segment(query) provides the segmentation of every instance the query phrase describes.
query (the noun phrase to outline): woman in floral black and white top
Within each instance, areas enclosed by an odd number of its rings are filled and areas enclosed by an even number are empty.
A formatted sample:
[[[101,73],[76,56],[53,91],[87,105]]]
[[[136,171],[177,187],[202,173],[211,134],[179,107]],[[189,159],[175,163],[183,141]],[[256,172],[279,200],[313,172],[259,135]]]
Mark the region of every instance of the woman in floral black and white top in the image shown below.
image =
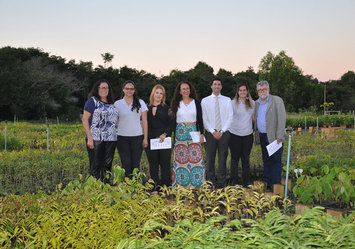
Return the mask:
[[[109,182],[106,173],[111,172],[115,149],[117,141],[117,129],[118,111],[114,104],[114,99],[112,89],[108,81],[106,80],[99,80],[93,87],[89,95],[89,98],[85,104],[82,121],[86,135],[87,145],[87,149],[89,157],[90,167],[90,174],[97,179],[100,179],[105,182]]]

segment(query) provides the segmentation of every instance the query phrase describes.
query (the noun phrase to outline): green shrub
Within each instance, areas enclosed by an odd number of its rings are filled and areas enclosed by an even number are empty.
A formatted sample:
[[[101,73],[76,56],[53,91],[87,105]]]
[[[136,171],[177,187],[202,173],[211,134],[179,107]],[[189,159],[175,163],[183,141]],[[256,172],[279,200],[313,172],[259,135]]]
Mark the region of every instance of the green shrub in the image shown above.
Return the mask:
[[[318,116],[318,125],[319,127],[326,126],[340,126],[344,125],[349,126],[354,125],[354,116],[352,115],[347,115],[341,114],[343,115],[324,115]],[[287,117],[286,120],[286,126],[290,126],[294,128],[300,127],[304,127],[305,123],[305,117],[303,116],[301,117]],[[317,125],[317,118],[316,116],[308,115],[310,116],[306,116],[306,126],[309,127],[311,126],[316,127]]]
[[[308,205],[310,204],[314,204],[316,201],[322,205],[322,201],[334,201],[339,202],[340,206],[348,208],[348,209],[353,207],[355,202],[355,187],[350,178],[349,175],[342,171],[338,167],[334,167],[330,168],[326,165],[322,169],[322,174],[314,176],[303,175],[297,179],[296,185],[293,189],[293,192],[298,202]]]
[[[44,150],[25,150],[21,151],[9,151],[0,152],[0,193],[14,193],[35,192],[41,190],[48,190],[53,191],[57,184],[61,183],[65,184],[74,179],[78,179],[80,174],[83,175],[88,175],[88,161],[87,154],[79,150],[63,151],[52,151],[48,152]]]
[[[9,150],[18,150],[22,149],[23,145],[20,140],[20,139],[13,137],[7,137],[6,146],[8,151]],[[4,150],[5,148],[5,137],[1,135],[0,136],[0,150]]]

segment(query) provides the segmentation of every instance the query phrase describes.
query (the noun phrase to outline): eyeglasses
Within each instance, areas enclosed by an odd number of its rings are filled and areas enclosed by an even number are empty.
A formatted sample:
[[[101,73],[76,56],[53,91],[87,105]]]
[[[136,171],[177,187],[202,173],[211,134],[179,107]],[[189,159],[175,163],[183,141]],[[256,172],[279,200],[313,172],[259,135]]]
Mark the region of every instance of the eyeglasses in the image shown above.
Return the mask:
[[[269,89],[268,88],[264,88],[262,89],[258,89],[257,92],[265,92]]]
[[[99,89],[104,90],[106,90],[110,88],[108,87],[104,86],[106,87],[99,87]]]
[[[132,88],[123,88],[126,90],[134,91],[136,89]]]

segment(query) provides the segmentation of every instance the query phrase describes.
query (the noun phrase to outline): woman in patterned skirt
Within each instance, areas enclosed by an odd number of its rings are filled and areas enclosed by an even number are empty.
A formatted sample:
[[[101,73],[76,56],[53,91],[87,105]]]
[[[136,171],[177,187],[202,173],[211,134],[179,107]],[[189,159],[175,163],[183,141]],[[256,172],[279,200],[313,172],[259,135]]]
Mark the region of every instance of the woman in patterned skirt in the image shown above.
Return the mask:
[[[193,86],[188,81],[183,81],[178,84],[174,92],[173,98],[171,102],[171,109],[176,119],[174,154],[172,186],[182,185],[183,186],[200,186],[205,180],[205,168],[203,162],[202,149],[201,145],[205,139],[203,134],[204,130],[202,118],[202,111],[200,103],[197,99],[197,94]],[[200,133],[199,142],[193,142],[190,133],[193,131],[199,131]]]

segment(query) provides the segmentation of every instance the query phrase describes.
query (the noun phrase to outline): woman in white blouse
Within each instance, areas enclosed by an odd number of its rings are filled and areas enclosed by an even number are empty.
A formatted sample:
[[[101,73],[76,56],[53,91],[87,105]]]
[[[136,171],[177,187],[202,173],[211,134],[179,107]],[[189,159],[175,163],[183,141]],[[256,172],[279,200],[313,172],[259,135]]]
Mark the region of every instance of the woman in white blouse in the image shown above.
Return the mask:
[[[143,148],[146,148],[148,144],[148,135],[147,112],[148,109],[144,101],[138,98],[134,82],[128,79],[123,86],[123,91],[124,97],[114,103],[115,106],[118,110],[118,114],[119,120],[117,132],[117,147],[123,169],[125,169],[125,176],[130,177],[134,168],[139,168]]]
[[[176,122],[174,150],[173,175],[172,186],[182,185],[183,186],[200,186],[205,180],[205,169],[203,161],[202,149],[201,145],[204,140],[204,134],[203,136],[204,129],[202,117],[202,111],[200,103],[197,99],[197,94],[193,86],[188,81],[183,81],[178,84],[174,92],[171,104],[171,110],[176,118]],[[200,133],[199,142],[193,142],[190,133],[193,131],[199,131]]]
[[[235,97],[232,101],[233,113],[233,120],[231,126],[229,130],[231,134],[230,141],[231,163],[230,165],[231,169],[231,181],[233,185],[238,184],[238,168],[239,158],[242,162],[242,183],[244,187],[248,186],[250,179],[250,166],[249,159],[253,143],[253,129],[252,125],[253,119],[253,115],[255,106],[254,102],[251,97],[248,86],[246,84],[242,84],[238,86],[238,90]]]

